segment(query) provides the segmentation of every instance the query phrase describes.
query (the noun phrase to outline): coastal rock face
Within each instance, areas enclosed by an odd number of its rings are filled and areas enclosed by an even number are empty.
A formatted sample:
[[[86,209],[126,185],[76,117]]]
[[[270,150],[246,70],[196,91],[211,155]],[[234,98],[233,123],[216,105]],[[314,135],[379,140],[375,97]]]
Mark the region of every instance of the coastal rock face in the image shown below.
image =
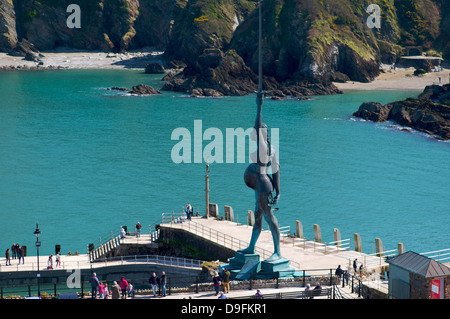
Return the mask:
[[[450,139],[450,84],[442,86],[428,86],[420,96],[416,99],[409,98],[404,101],[399,101],[383,105],[374,102],[364,103],[360,106],[359,110],[353,114],[354,116],[376,122],[382,122],[391,120],[403,126],[407,126],[434,136],[438,138],[447,140]]]
[[[12,0],[0,0],[0,51],[4,51],[8,52],[13,49],[14,49],[17,43],[16,20],[14,6]]]

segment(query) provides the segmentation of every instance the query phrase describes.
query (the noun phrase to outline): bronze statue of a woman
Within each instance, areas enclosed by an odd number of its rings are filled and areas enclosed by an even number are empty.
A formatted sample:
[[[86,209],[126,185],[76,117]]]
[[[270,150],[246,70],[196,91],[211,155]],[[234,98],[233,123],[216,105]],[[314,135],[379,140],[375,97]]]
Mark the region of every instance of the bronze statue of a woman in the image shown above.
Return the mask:
[[[274,261],[282,258],[280,250],[280,232],[277,220],[274,215],[272,207],[276,205],[279,199],[280,193],[280,185],[279,164],[276,152],[270,143],[267,125],[262,122],[262,106],[264,94],[262,90],[262,71],[261,48],[261,1],[259,4],[259,76],[257,98],[257,114],[253,132],[252,139],[256,141],[257,146],[256,151],[251,156],[253,163],[249,165],[244,174],[244,180],[247,186],[255,190],[256,205],[254,213],[255,215],[255,221],[249,246],[240,252],[246,254],[255,254],[255,246],[262,229],[263,217],[268,224],[272,235],[274,246],[274,254],[265,261]],[[275,196],[272,195],[275,191]]]

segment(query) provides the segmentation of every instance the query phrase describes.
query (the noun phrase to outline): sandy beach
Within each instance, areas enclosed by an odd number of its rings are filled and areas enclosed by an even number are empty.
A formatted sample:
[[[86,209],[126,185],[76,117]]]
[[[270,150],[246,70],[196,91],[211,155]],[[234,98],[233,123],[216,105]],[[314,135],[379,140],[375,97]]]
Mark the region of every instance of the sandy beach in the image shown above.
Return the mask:
[[[58,50],[43,52],[42,63],[38,66],[38,62],[28,61],[22,57],[12,56],[5,53],[0,53],[0,69],[11,67],[17,69],[39,68],[40,69],[112,69],[144,69],[146,64],[153,62],[161,62],[162,51],[150,50],[139,52],[114,53],[100,52],[86,52],[69,49],[60,48]],[[427,85],[438,84],[445,84],[449,83],[450,75],[450,70],[445,68],[439,72],[432,72],[419,77],[413,76],[414,68],[398,68],[392,71],[388,69],[379,75],[375,80],[369,83],[365,83],[350,81],[343,83],[334,83],[341,91],[360,90],[412,90],[419,91],[424,89]],[[441,82],[438,81],[440,76]]]
[[[450,74],[450,70],[444,68],[439,72],[431,72],[421,76],[413,76],[415,69],[413,68],[398,68],[394,71],[385,71],[385,73],[381,73],[375,80],[369,83],[365,83],[349,81],[345,83],[334,83],[341,91],[358,90],[407,90],[422,91],[426,86],[436,84],[445,84],[449,83]],[[441,82],[439,82],[439,77],[441,78]]]
[[[38,67],[42,69],[53,69],[57,68],[70,69],[122,69],[126,68],[133,69],[145,68],[145,65],[152,62],[157,62],[161,60],[162,51],[151,51],[118,53],[96,52],[88,52],[60,49],[53,51],[41,52],[43,56],[41,58],[41,66],[36,62],[26,60],[22,57],[9,55],[5,53],[0,53],[0,68],[10,67],[15,68],[34,68]]]

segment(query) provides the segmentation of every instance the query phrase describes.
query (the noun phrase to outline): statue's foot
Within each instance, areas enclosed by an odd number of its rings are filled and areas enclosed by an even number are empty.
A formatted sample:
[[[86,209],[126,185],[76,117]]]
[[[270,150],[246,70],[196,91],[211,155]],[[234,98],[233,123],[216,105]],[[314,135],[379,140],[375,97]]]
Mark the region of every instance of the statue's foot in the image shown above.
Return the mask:
[[[267,259],[264,261],[268,262],[272,262],[276,261],[280,259],[282,259],[282,258],[281,254],[277,253],[275,253]]]
[[[255,253],[254,249],[253,249],[249,247],[248,248],[241,250],[236,251],[243,254],[253,254]]]

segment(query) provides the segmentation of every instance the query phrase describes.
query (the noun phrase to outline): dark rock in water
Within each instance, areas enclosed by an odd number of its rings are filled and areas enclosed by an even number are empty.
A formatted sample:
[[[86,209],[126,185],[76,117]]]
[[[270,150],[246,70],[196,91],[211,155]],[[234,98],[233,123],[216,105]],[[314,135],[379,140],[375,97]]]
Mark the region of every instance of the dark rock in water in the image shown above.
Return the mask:
[[[161,93],[160,91],[155,89],[150,86],[143,84],[138,84],[140,85],[133,86],[132,90],[129,93],[141,95],[162,94]]]
[[[126,92],[132,91],[128,88],[118,87],[110,87],[112,88],[107,88],[107,90],[111,90],[124,91],[128,91]]]
[[[403,126],[406,126],[446,140],[450,139],[450,106],[439,102],[440,101],[447,101],[446,98],[450,90],[450,83],[441,87],[435,85],[426,87],[422,94],[417,99],[409,98],[403,101],[399,101],[383,105],[374,102],[364,103],[360,106],[359,110],[352,115],[375,122],[381,122],[391,120]]]
[[[145,68],[145,73],[148,74],[163,74],[166,72],[164,66],[160,63],[158,63],[154,62],[156,63],[151,63],[146,65]]]
[[[388,116],[390,111],[390,106],[388,105],[383,105],[379,103],[373,102],[364,102],[360,107],[358,111],[353,114],[354,116],[375,122],[383,122],[388,120]]]

